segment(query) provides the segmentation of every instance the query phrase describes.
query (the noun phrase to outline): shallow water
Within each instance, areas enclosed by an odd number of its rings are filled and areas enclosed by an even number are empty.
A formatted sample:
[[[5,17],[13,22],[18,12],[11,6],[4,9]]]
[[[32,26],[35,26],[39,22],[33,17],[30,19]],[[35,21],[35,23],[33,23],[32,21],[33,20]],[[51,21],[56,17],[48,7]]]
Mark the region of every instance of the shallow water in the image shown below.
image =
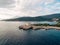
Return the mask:
[[[0,45],[60,45],[60,31],[58,30],[53,29],[47,30],[27,30],[29,31],[19,30],[19,27],[18,29],[19,25],[24,24],[20,22],[0,22]]]

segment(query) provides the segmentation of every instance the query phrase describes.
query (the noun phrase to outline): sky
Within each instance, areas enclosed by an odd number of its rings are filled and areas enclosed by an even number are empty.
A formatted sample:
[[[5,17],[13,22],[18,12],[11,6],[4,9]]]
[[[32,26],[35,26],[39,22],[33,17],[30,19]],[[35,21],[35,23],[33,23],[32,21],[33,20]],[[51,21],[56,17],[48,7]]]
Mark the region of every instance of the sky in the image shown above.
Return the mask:
[[[26,16],[24,17],[29,16],[34,16],[32,17],[36,16],[40,16],[52,14],[56,13],[60,13],[60,0],[0,0],[0,20],[4,19],[8,19],[12,18],[21,17]]]

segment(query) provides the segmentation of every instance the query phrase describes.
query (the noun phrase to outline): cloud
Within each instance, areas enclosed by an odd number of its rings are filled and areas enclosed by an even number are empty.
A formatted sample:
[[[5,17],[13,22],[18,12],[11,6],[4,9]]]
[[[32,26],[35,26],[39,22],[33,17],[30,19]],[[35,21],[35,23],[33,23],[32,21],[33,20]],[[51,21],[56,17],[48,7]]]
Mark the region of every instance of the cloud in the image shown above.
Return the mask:
[[[59,2],[56,0],[0,0],[0,18],[1,16],[3,20],[4,18],[2,17],[7,17],[5,18],[6,20],[8,16],[8,18],[12,18],[26,16],[39,16],[46,15],[54,13],[60,13],[60,2]]]
[[[46,14],[46,9],[48,10],[48,8],[46,6],[50,5],[49,5],[54,3],[54,0],[30,0],[28,1],[28,0],[26,0],[24,1],[24,0],[22,1],[22,3],[21,2],[23,8],[21,8],[21,10],[22,12],[29,13],[30,16],[37,16],[37,15],[42,15],[44,12],[45,11]],[[49,9],[49,10],[51,10]],[[45,8],[46,8],[46,9]]]
[[[15,1],[14,0],[0,0],[0,7],[3,8],[7,8],[14,7],[11,5],[15,3]]]
[[[44,1],[45,5],[51,4],[55,2],[55,0],[46,0]]]
[[[52,6],[51,7],[51,8],[57,10],[55,9],[59,9],[60,11],[60,3],[57,3]]]

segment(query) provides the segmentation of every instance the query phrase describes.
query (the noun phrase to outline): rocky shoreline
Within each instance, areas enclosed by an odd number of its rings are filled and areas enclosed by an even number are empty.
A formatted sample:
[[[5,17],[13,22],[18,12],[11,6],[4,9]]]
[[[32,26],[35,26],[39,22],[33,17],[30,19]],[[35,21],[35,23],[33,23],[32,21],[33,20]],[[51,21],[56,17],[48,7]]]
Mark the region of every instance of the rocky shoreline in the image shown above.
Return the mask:
[[[33,30],[44,29],[44,30],[53,29],[60,30],[60,27],[54,26],[37,26],[29,24],[25,25],[19,26],[19,29],[28,30],[32,29]]]
[[[33,29],[46,29],[44,30],[53,29],[60,30],[60,27],[48,26],[33,26]]]

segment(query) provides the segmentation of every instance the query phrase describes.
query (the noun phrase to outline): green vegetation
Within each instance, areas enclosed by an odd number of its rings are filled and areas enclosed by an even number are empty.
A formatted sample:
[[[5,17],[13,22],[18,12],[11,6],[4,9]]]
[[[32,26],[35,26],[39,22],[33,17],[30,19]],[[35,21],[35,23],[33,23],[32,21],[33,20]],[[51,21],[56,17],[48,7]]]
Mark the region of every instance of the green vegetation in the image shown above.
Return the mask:
[[[55,26],[60,27],[60,23],[55,24],[57,25],[51,25],[46,23],[44,24],[32,24],[35,26]]]
[[[35,26],[50,26],[50,25],[46,23],[44,24],[32,24]]]
[[[43,16],[31,17],[20,17],[12,19],[1,20],[4,21],[52,21],[52,19],[57,18],[55,19],[60,19],[60,13],[56,14],[54,14]]]
[[[60,27],[60,22],[59,22],[54,26]]]

